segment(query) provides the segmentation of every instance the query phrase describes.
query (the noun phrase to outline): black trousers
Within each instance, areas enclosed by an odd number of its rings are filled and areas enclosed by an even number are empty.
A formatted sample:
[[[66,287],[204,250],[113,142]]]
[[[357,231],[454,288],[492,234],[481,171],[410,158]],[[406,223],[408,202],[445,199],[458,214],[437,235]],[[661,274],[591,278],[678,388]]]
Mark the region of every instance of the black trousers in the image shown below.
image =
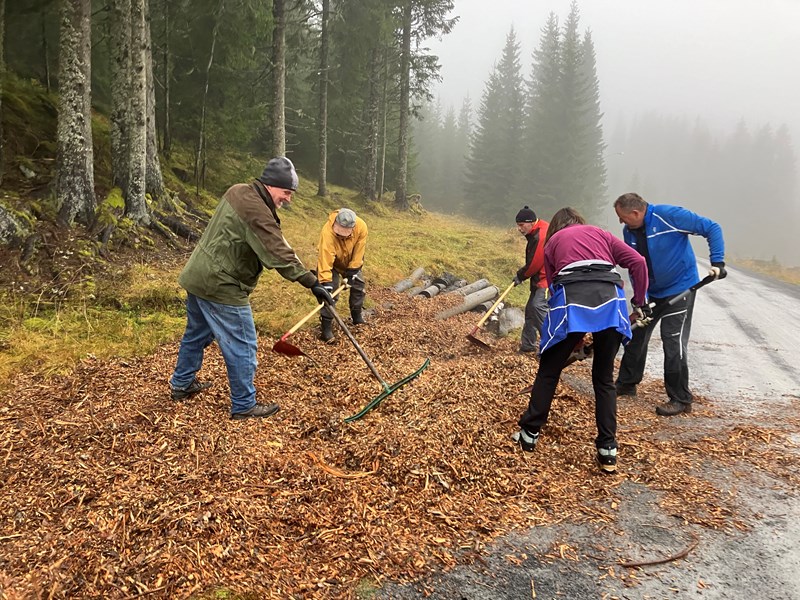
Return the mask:
[[[616,394],[613,377],[614,361],[622,339],[621,334],[614,328],[592,333],[593,339],[592,380],[595,397],[595,417],[598,433],[595,442],[597,448],[617,448],[616,435],[617,426],[616,417]],[[584,334],[579,332],[572,332],[564,339],[541,354],[539,366],[533,386],[528,407],[526,411],[519,420],[519,426],[532,433],[538,432],[547,420],[557,385],[566,360],[575,346]]]
[[[666,392],[670,400],[689,404],[694,399],[689,389],[688,348],[693,310],[696,292],[692,292],[672,306],[668,305],[669,298],[650,300],[655,303],[653,310],[653,319],[647,327],[634,329],[632,338],[625,348],[617,380],[620,385],[635,385],[642,381],[646,363],[649,341],[657,323],[662,322],[660,330],[664,355],[664,383]]]
[[[355,312],[361,312],[363,308],[365,297],[365,282],[360,269],[356,276],[349,281],[350,286],[349,291],[349,307],[351,315]],[[332,272],[332,282],[334,290],[339,287],[342,276],[334,269]],[[332,322],[333,316],[324,308],[320,312],[322,321],[328,320]],[[334,304],[335,304],[338,298],[334,298]]]

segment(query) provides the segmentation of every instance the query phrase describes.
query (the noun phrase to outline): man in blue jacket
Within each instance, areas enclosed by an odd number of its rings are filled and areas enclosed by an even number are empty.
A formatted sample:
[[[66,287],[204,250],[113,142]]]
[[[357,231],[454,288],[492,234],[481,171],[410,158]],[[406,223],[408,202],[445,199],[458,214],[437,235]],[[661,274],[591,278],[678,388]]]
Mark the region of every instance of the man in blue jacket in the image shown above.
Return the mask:
[[[724,260],[724,241],[721,227],[718,223],[678,206],[649,204],[637,193],[626,193],[615,201],[614,207],[623,229],[623,240],[646,258],[649,277],[648,295],[650,303],[654,303],[651,321],[646,326],[635,329],[633,337],[625,349],[616,384],[617,396],[636,396],[636,385],[642,381],[647,355],[648,343],[657,322],[661,321],[661,335],[664,354],[664,382],[669,401],[656,407],[657,414],[665,417],[690,412],[693,398],[690,391],[687,355],[695,293],[691,292],[672,305],[668,304],[670,300],[699,282],[697,263],[689,241],[689,235],[702,235],[708,242],[711,267],[710,274],[721,280],[727,275]]]

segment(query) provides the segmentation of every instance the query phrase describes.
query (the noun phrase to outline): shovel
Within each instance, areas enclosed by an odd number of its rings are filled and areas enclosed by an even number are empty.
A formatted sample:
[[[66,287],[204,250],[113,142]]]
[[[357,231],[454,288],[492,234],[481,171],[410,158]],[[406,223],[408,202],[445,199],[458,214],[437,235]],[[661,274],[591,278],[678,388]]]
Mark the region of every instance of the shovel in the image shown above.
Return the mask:
[[[476,332],[480,328],[515,285],[513,281],[502,293],[491,307],[486,312],[481,318],[477,324],[466,337],[472,343],[483,349],[491,350],[490,346],[475,336]]]
[[[348,338],[352,343],[372,373],[382,386],[384,390],[364,406],[359,412],[345,418],[345,422],[353,422],[363,417],[370,411],[379,405],[384,399],[404,385],[421,374],[424,369],[431,363],[428,357],[421,367],[416,371],[392,385],[390,385],[382,378],[373,364],[338,314],[333,306],[328,305],[328,310]]]
[[[272,351],[290,356],[309,356],[297,347],[287,342],[286,339],[295,332],[312,317],[322,309],[325,304],[319,304],[310,312],[289,330],[272,346]],[[333,298],[346,288],[346,284],[343,284],[331,294]]]

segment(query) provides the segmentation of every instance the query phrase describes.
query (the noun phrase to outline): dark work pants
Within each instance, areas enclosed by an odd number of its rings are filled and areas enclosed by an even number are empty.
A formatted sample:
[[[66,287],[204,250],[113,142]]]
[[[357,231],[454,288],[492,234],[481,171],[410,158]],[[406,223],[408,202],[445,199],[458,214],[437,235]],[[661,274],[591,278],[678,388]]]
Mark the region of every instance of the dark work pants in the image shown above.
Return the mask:
[[[365,282],[360,270],[357,275],[350,281],[349,296],[349,307],[351,315],[355,312],[362,312],[365,296]],[[332,270],[332,282],[334,290],[338,288],[342,277],[336,270]],[[321,312],[321,318],[323,321],[327,320],[332,321],[333,317],[324,307]],[[337,298],[334,298],[334,305],[336,304]]]
[[[598,433],[595,442],[597,448],[616,448],[616,394],[613,377],[614,361],[622,339],[621,334],[614,328],[592,333],[593,339],[592,380],[595,398],[595,416]],[[519,426],[532,433],[537,433],[547,421],[553,398],[564,365],[572,350],[584,334],[579,332],[572,332],[564,339],[541,354],[539,366],[533,386],[528,408],[519,421]]]
[[[693,397],[689,389],[688,347],[694,303],[696,292],[692,292],[672,306],[667,305],[670,298],[659,299],[651,298],[655,305],[653,309],[653,320],[647,327],[634,329],[632,339],[625,348],[617,380],[620,385],[635,385],[642,381],[646,362],[649,342],[656,325],[660,320],[661,326],[660,330],[664,355],[664,381],[665,389],[670,401],[692,403]]]
[[[538,350],[537,340],[548,309],[547,301],[545,297],[546,288],[536,287],[531,293],[525,307],[525,320],[521,336],[520,350],[524,352],[530,352]]]

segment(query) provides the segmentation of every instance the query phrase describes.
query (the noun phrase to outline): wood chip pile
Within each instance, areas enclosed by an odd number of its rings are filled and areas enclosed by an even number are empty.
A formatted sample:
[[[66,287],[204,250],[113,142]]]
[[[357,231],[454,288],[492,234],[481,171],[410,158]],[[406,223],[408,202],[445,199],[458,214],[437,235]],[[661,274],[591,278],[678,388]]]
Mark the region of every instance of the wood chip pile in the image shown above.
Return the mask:
[[[516,392],[532,382],[537,360],[516,353],[516,339],[494,340],[491,353],[474,347],[465,337],[479,317],[468,313],[441,323],[432,316],[460,298],[445,297],[422,301],[383,290],[369,290],[369,297],[378,307],[370,323],[353,330],[386,382],[401,380],[431,358],[431,367],[357,423],[343,422],[382,390],[343,333],[329,346],[317,340],[318,327],[308,326],[288,339],[314,358],[287,357],[270,352],[274,339],[261,339],[257,385],[261,402],[278,402],[283,409],[273,418],[230,421],[226,370],[216,347],[209,348],[200,379],[213,381],[213,388],[181,404],[170,401],[167,381],[175,364],[177,343],[139,362],[85,360],[72,376],[47,381],[33,374],[19,377],[0,411],[0,596],[67,598],[181,598],[220,586],[266,598],[347,598],[361,581],[414,579],[433,569],[473,560],[493,538],[517,528],[567,521],[613,522],[619,484],[625,477],[663,491],[663,502],[684,521],[715,528],[745,527],[734,498],[724,496],[695,469],[713,460],[736,462],[747,439],[747,463],[795,477],[784,451],[789,442],[779,433],[753,427],[698,432],[691,440],[671,438],[652,410],[658,391],[619,401],[620,473],[606,477],[594,466],[593,398],[563,383],[535,454],[523,454],[509,439],[528,400]],[[569,366],[569,374],[590,390],[588,361]],[[695,412],[709,414],[709,403]]]

